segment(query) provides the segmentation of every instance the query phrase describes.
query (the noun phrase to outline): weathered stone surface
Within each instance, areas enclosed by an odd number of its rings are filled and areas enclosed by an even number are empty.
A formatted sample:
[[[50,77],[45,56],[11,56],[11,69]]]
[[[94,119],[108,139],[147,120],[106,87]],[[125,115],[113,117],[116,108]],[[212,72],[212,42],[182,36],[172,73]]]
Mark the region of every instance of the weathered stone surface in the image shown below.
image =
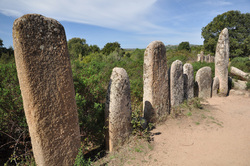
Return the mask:
[[[214,63],[214,56],[210,56],[209,62],[212,63]]]
[[[67,49],[67,43],[64,29],[62,25],[58,22],[56,20],[35,14],[29,14],[16,19],[13,26],[13,40],[18,77],[23,100],[23,104],[31,138],[32,147],[36,163],[40,166],[47,165],[73,165],[80,146],[80,135],[77,110],[75,99],[75,95],[73,83],[71,67]]]
[[[166,51],[165,46],[162,42],[158,41],[152,41],[147,47],[145,51],[144,57],[143,76],[144,85],[143,90],[144,88],[143,97],[143,105],[144,115],[145,119],[149,122],[154,122],[162,120],[169,112],[170,111],[169,98],[169,90],[168,75],[166,59]]]
[[[170,92],[171,106],[176,106],[182,103],[184,99],[184,85],[183,70],[183,66],[181,61],[177,60],[172,63],[170,71]]]
[[[199,69],[196,74],[196,78],[195,79],[198,85],[198,97],[203,98],[210,98],[211,96],[211,92],[212,80],[211,75],[212,77],[212,72],[210,67],[204,67],[200,69]]]
[[[239,77],[243,80],[250,80],[250,74],[248,73],[246,73],[241,70],[237,68],[232,66],[230,72],[232,74]]]
[[[113,69],[108,89],[107,99],[106,100],[105,117],[106,127],[108,128],[106,131],[106,149],[110,151],[110,152],[118,149],[118,147],[124,144],[124,143],[128,138],[132,131],[131,120],[131,113],[132,113],[131,109],[130,86],[129,79],[126,71],[122,68],[117,67]]]
[[[219,81],[218,77],[214,77],[213,81],[212,92],[212,96],[217,96],[219,88]]]
[[[228,72],[229,54],[229,40],[228,29],[226,28],[224,29],[223,29],[219,36],[219,37],[216,49],[215,58],[215,76],[218,77],[220,84],[220,89],[219,91],[220,95],[226,96],[228,92]]]
[[[209,53],[207,56],[207,63],[210,63],[211,55]]]
[[[234,79],[232,80],[234,84],[234,85],[233,89],[240,90],[246,90],[247,86],[246,85],[247,81],[243,81]]]
[[[183,68],[184,84],[184,99],[190,99],[194,97],[194,77],[193,66],[189,63],[185,63],[187,64],[184,64]]]
[[[201,61],[201,55],[199,54],[197,54],[197,62]]]
[[[210,59],[209,55],[205,55],[207,56],[204,56],[204,61],[208,63],[209,63],[209,59]]]
[[[200,54],[200,58],[201,60],[199,61],[204,62],[205,61],[204,52],[202,50]]]
[[[249,97],[250,96],[248,92],[247,94],[247,91],[243,90],[239,90],[231,89],[230,91],[230,95],[244,95],[245,97]]]

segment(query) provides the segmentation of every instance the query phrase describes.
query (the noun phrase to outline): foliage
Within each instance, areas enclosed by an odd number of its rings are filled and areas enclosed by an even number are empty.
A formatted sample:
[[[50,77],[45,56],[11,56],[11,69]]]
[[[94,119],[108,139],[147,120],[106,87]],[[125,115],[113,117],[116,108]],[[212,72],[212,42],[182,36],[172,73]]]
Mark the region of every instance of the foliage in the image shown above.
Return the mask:
[[[100,48],[96,45],[90,45],[90,46],[87,44],[85,39],[77,38],[73,38],[68,41],[68,50],[71,57],[71,59],[81,58],[86,56],[90,53],[93,53],[100,52]]]
[[[194,72],[194,79],[195,79],[197,71],[201,68],[207,66],[209,66],[212,70],[212,78],[214,78],[215,72],[215,64],[213,63],[199,62],[193,62],[192,64]]]
[[[104,118],[105,100],[108,86],[112,70],[115,67],[122,67],[127,71],[130,82],[131,94],[133,113],[132,124],[134,127],[134,131],[137,131],[137,136],[149,138],[148,133],[149,128],[145,129],[142,116],[143,81],[143,61],[145,49],[125,50],[121,49],[119,43],[115,42],[115,45],[107,44],[107,49],[110,51],[101,51],[96,45],[88,46],[85,39],[73,38],[68,41],[68,45],[71,56],[71,62],[75,92],[75,97],[78,110],[81,136],[84,150],[88,150],[88,147],[93,148],[103,144],[104,136]],[[9,158],[8,164],[21,163],[24,165],[30,165],[33,163],[28,164],[26,163],[33,160],[32,155],[30,139],[23,109],[21,94],[17,77],[16,67],[15,66],[12,54],[12,60],[6,60],[0,61],[0,137],[1,141],[0,150],[1,156]],[[196,60],[196,55],[200,50],[202,46],[191,46],[191,51],[172,49],[174,48],[168,49],[167,54],[168,63],[172,62],[178,58],[184,62],[191,62]],[[80,155],[77,160],[80,162],[84,158]],[[84,160],[84,164],[88,163],[88,160]],[[150,123],[148,127],[152,127]]]
[[[218,15],[206,26],[202,28],[202,36],[204,39],[204,47],[206,51],[211,52],[215,52],[216,46],[219,36],[220,32],[225,28],[227,28],[229,32],[230,50],[230,56],[234,57],[237,56],[246,56],[250,55],[250,13],[243,14],[242,15],[240,11],[229,11],[219,15]]]
[[[107,43],[102,50],[103,54],[108,55],[116,50],[122,49],[121,48],[121,47],[119,43],[118,42],[114,42],[112,43]]]
[[[0,37],[0,48],[4,47],[3,46],[3,41]]]
[[[73,38],[69,40],[68,43],[68,49],[70,56],[76,58],[80,55],[84,56],[86,51],[84,47],[85,44],[86,46],[86,41],[85,39],[77,38]]]
[[[92,164],[92,160],[91,162],[90,158],[86,160],[84,157],[83,152],[83,148],[81,145],[81,148],[80,148],[76,158],[75,161],[74,166],[91,166]]]
[[[74,85],[76,93],[76,100],[78,108],[80,127],[83,138],[84,145],[89,146],[89,142],[93,146],[97,146],[103,143],[104,137],[104,116],[105,100],[108,86],[112,70],[115,67],[120,67],[124,68],[127,72],[130,78],[132,105],[137,105],[141,104],[142,99],[143,85],[142,77],[143,71],[143,52],[137,49],[135,54],[132,50],[130,58],[122,55],[124,54],[122,50],[116,50],[107,56],[101,53],[92,53],[83,58],[83,60],[75,59],[71,61],[73,73],[73,77]]]
[[[3,41],[0,37],[0,63],[3,63],[14,62],[14,51],[12,47],[11,46],[8,48],[4,47]]]
[[[246,90],[249,90],[250,88],[250,81],[247,81],[246,86]]]
[[[181,42],[178,46],[178,50],[185,50],[190,51],[190,46],[189,42]]]
[[[131,122],[133,129],[133,130],[132,134],[136,135],[139,138],[143,138],[149,141],[151,140],[149,131],[150,130],[153,128],[153,124],[151,123],[147,123],[145,119],[143,117],[143,112],[139,109],[134,109],[132,113],[132,118]]]
[[[184,65],[187,62],[192,63],[190,62],[195,62],[197,59],[197,55],[200,51],[201,48],[197,46],[191,46],[191,51],[184,50],[172,49],[167,50],[166,54],[167,58],[167,66],[170,67],[172,63],[176,60],[180,60]]]
[[[245,72],[250,73],[250,59],[247,57],[237,57],[235,58],[231,61],[230,67],[231,66],[233,66]]]
[[[0,143],[1,141],[0,149],[1,157],[5,157],[12,155],[8,162],[9,163],[15,163],[20,162],[29,156],[31,153],[30,148],[31,150],[30,140],[26,121],[23,108],[21,94],[19,85],[17,75],[15,64],[11,63],[6,64],[1,64],[0,67]],[[5,159],[6,162],[6,157]]]

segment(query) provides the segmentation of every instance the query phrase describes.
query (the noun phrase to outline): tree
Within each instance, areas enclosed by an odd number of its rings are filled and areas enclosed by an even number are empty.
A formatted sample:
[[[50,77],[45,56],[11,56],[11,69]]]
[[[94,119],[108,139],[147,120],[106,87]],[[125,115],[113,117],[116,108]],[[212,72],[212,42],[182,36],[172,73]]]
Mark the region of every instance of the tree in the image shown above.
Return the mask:
[[[89,47],[86,43],[86,40],[85,39],[77,38],[73,38],[68,41],[68,46],[69,54],[72,56],[70,57],[77,58],[80,56],[85,56],[87,55],[89,51]]]
[[[11,45],[9,48],[4,47],[3,41],[0,37],[0,61],[3,62],[13,61],[14,59],[14,51]]]
[[[121,49],[121,47],[119,43],[118,42],[115,42],[111,43],[107,43],[102,50],[102,52],[106,55],[108,55],[113,52],[117,49]]]
[[[3,41],[0,37],[0,48],[4,47],[3,46]]]
[[[178,47],[178,50],[185,50],[190,51],[190,46],[189,42],[181,42]]]
[[[90,52],[94,53],[98,52],[99,53],[100,52],[100,48],[96,45],[91,45],[89,46]]]
[[[220,32],[225,28],[227,28],[229,32],[230,52],[230,56],[234,57],[237,56],[249,56],[250,54],[250,13],[243,14],[242,15],[240,11],[229,11],[217,16],[206,26],[202,28],[202,36],[204,39],[204,47],[206,51],[214,53],[215,52],[216,46]]]

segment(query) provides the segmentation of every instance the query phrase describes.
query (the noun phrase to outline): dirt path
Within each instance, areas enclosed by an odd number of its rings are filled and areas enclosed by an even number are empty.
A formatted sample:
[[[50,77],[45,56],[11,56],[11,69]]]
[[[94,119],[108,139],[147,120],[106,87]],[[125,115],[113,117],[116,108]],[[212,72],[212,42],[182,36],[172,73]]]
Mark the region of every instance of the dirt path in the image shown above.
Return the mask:
[[[168,119],[163,125],[159,126],[152,132],[156,134],[154,137],[154,148],[144,158],[144,162],[136,162],[136,165],[153,165],[176,166],[174,165],[183,166],[223,166],[250,166],[250,98],[243,96],[230,96],[226,97],[217,97],[209,99],[206,108],[197,113],[194,113],[186,118],[176,119]]]

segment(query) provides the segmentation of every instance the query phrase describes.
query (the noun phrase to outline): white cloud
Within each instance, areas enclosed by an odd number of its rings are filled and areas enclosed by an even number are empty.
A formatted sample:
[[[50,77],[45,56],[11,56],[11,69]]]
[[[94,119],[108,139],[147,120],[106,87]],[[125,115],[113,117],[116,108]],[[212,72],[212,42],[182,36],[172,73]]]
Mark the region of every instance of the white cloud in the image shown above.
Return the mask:
[[[224,6],[233,5],[233,3],[225,0],[206,0],[208,1],[204,1],[205,6],[206,5],[219,6]]]
[[[68,21],[88,24],[117,29],[126,30],[140,31],[148,29],[154,29],[159,27],[147,20],[147,14],[153,9],[153,5],[158,0],[0,0],[0,12],[6,15],[19,17],[24,14],[31,13],[36,13],[40,14],[57,19],[61,21]]]

